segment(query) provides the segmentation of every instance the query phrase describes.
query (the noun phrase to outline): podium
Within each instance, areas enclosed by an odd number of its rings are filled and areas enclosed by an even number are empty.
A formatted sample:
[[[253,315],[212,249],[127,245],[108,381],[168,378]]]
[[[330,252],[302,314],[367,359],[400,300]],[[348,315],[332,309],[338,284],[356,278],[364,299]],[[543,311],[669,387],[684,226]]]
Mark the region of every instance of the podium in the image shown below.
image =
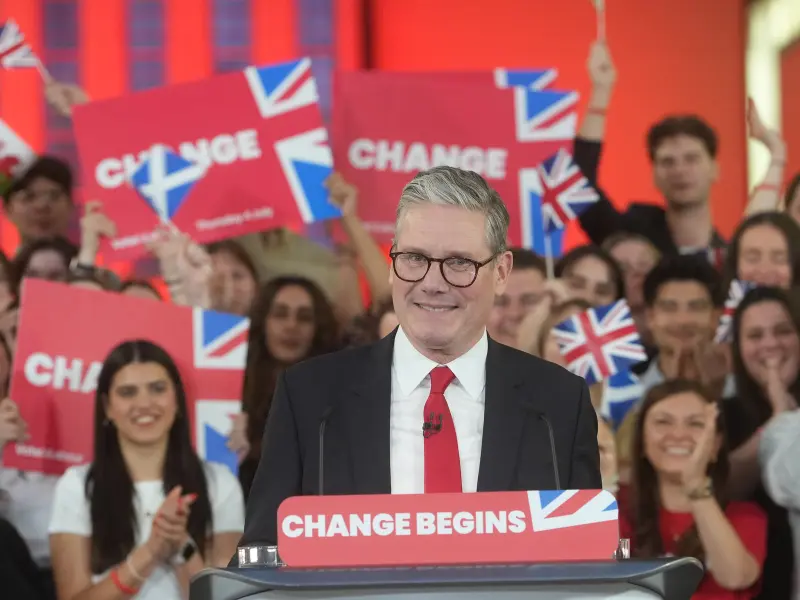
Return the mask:
[[[190,583],[190,600],[371,600],[571,600],[600,599],[639,600],[652,599],[689,600],[705,574],[702,564],[694,558],[673,558],[654,560],[630,560],[629,540],[619,540],[617,499],[604,490],[548,490],[460,494],[329,496],[304,496],[288,498],[279,507],[277,517],[278,545],[244,544],[237,549],[236,568],[207,570],[198,574]]]
[[[593,599],[636,600],[664,598],[672,600],[689,600],[705,573],[700,562],[693,558],[669,558],[656,560],[621,560],[569,563],[541,563],[525,565],[491,566],[334,569],[246,568],[208,569],[198,574],[190,583],[190,600],[315,600],[319,599],[400,600],[577,600]]]

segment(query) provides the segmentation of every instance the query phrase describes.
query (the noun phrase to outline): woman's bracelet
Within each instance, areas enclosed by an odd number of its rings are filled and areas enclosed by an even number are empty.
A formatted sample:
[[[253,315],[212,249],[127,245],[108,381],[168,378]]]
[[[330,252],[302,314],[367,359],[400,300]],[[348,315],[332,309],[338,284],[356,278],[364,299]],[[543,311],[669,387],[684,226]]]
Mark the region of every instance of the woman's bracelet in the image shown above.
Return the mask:
[[[132,553],[128,555],[126,560],[126,564],[129,570],[133,576],[139,583],[142,583],[147,579],[141,575],[138,571],[133,564],[132,557]]]
[[[111,571],[110,577],[115,586],[118,590],[127,595],[133,596],[139,592],[138,588],[133,588],[126,585],[121,581],[119,574],[119,570],[120,569],[116,568]]]

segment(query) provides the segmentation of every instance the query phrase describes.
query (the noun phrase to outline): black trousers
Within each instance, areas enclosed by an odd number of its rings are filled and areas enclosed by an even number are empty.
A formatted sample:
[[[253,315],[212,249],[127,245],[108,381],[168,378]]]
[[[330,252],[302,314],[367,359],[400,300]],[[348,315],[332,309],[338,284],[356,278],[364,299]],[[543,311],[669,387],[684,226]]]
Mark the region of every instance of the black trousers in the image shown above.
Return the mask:
[[[25,542],[11,523],[4,519],[0,519],[0,587],[3,591],[2,596],[6,598],[13,598],[17,600],[55,600],[56,597],[51,575],[41,571],[33,560]]]

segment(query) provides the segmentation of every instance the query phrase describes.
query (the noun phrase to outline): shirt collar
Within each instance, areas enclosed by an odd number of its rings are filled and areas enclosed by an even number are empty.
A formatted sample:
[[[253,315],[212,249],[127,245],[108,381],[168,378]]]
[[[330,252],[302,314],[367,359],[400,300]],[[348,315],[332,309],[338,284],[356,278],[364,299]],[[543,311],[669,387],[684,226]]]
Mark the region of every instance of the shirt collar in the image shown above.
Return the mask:
[[[398,327],[393,350],[393,366],[403,395],[408,396],[415,389],[426,380],[431,370],[440,364],[422,355],[412,344],[401,327]],[[485,385],[485,368],[488,349],[488,338],[485,329],[483,334],[476,344],[465,353],[447,364],[455,376],[457,381],[472,399],[479,400]]]

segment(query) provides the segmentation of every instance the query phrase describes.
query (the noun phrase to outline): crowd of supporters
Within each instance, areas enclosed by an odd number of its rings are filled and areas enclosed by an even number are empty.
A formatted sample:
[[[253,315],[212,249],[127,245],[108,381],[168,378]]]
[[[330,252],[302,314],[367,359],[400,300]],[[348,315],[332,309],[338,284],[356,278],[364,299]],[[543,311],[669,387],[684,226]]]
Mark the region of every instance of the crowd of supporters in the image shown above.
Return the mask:
[[[604,487],[618,495],[622,537],[630,538],[633,557],[696,556],[706,566],[702,598],[787,600],[798,587],[793,541],[800,499],[800,468],[793,452],[800,449],[800,309],[795,296],[800,271],[800,174],[784,189],[786,147],[780,135],[762,124],[755,105],[748,110],[749,135],[767,148],[772,159],[761,183],[751,192],[740,225],[727,241],[712,223],[710,197],[718,175],[717,150],[724,143],[701,117],[670,114],[643,133],[659,198],[621,210],[598,180],[607,114],[617,74],[606,44],[594,43],[587,64],[593,92],[574,144],[574,159],[601,198],[579,217],[590,243],[564,253],[549,278],[545,259],[526,249],[513,248],[513,267],[505,293],[497,298],[488,332],[495,340],[566,366],[551,329],[570,315],[626,298],[650,358],[633,368],[634,396],[620,406],[606,381],[590,389],[600,424],[598,438]],[[26,398],[7,398],[17,334],[21,283],[30,278],[249,316],[251,321],[240,416],[235,419],[228,443],[240,458],[238,478],[217,464],[201,461],[191,446],[185,386],[170,354],[147,340],[126,340],[108,354],[98,380],[94,423],[84,424],[94,443],[94,461],[58,477],[0,467],[0,575],[18,599],[98,600],[185,597],[189,578],[205,566],[228,564],[243,528],[244,506],[261,454],[261,440],[278,376],[284,369],[310,357],[383,338],[397,326],[389,291],[387,257],[358,217],[359,192],[336,173],[327,181],[332,201],[342,209],[341,225],[348,238],[322,276],[310,269],[276,272],[262,266],[259,254],[287,252],[294,233],[275,230],[248,240],[227,240],[204,247],[168,228],[148,247],[164,285],[121,277],[99,265],[100,240],[114,235],[115,225],[103,214],[101,198],[84,206],[76,245],[68,236],[75,218],[72,170],[56,157],[42,156],[14,181],[3,197],[6,215],[19,232],[21,247],[13,257],[0,256],[0,388],[0,448],[26,439],[28,427],[17,408]],[[753,284],[732,315],[730,341],[714,339],[728,291],[734,280]],[[64,115],[86,97],[74,86],[53,82],[47,91],[50,102]],[[365,309],[358,274],[367,283],[369,303]]]

